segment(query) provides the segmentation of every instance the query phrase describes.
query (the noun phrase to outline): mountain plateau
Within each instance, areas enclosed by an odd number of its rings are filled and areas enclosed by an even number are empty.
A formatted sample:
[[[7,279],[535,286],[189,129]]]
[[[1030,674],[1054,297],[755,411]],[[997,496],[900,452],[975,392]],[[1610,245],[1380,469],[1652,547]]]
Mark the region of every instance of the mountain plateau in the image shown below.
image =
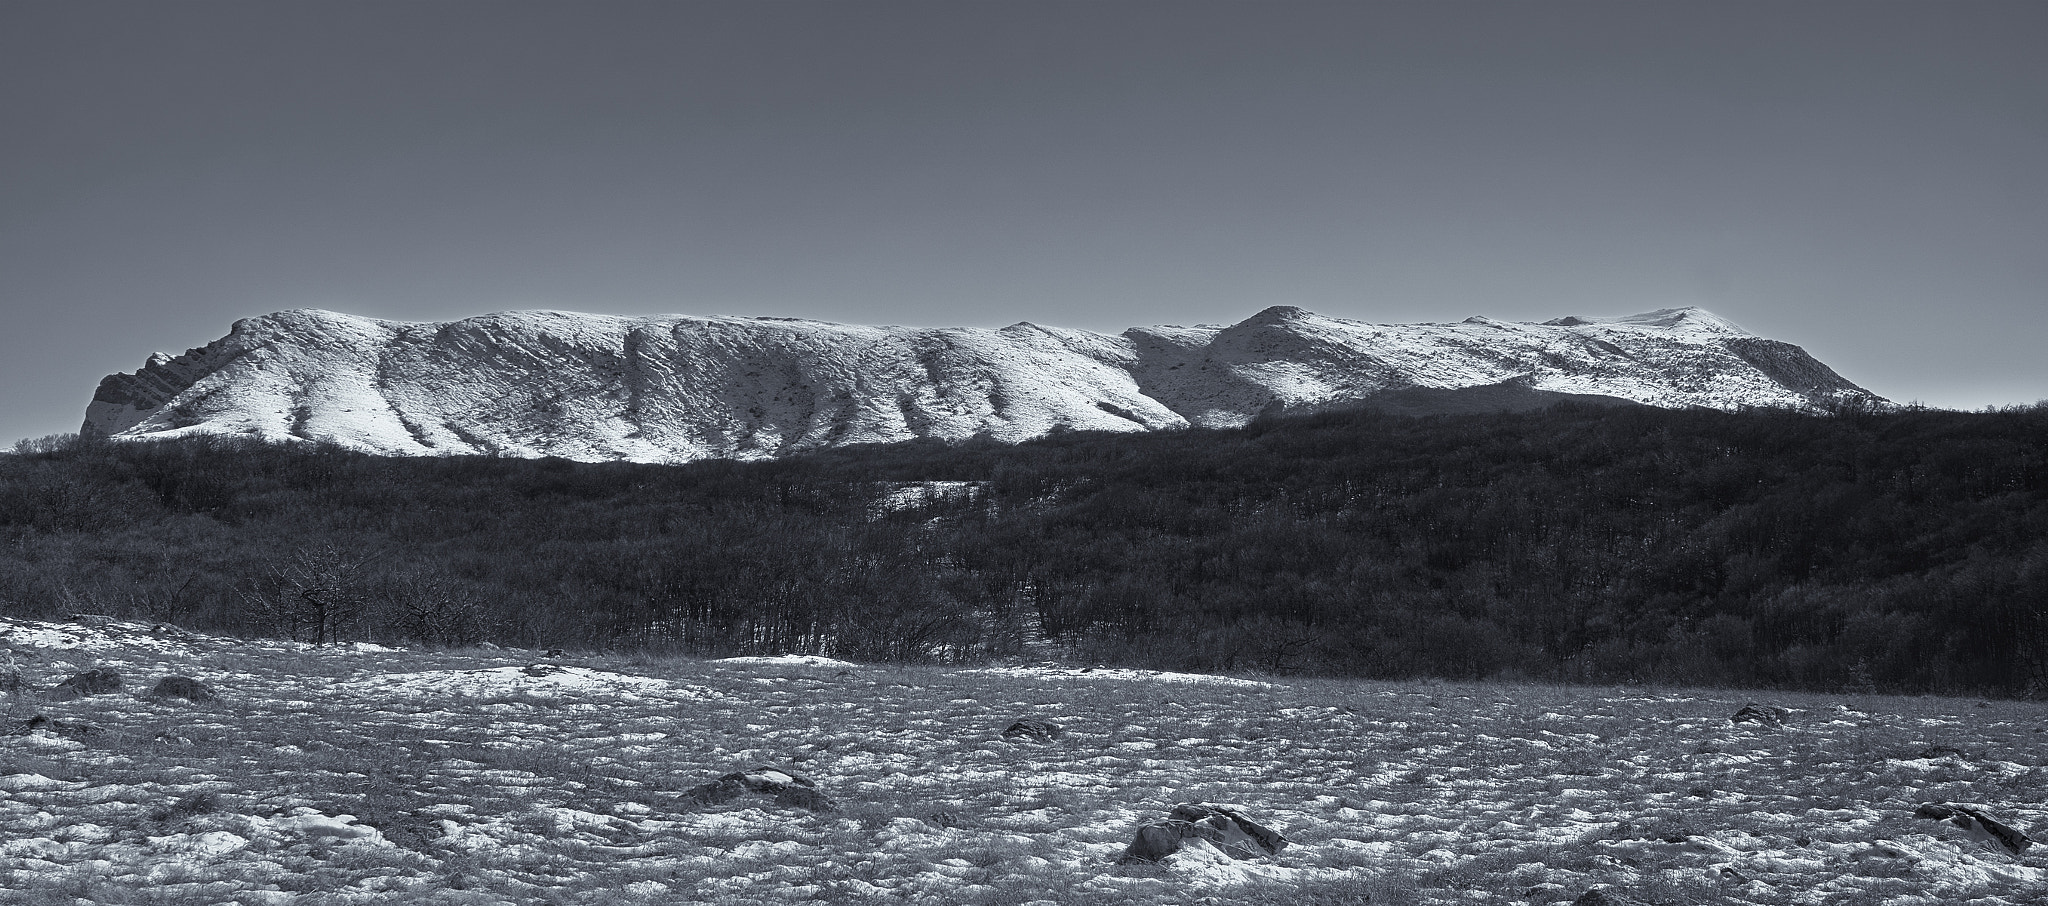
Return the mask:
[[[1242,425],[1258,415],[1367,407],[1414,414],[1524,410],[1563,400],[1723,409],[1885,404],[1792,344],[1757,337],[1700,308],[1666,309],[1627,317],[1519,323],[1476,317],[1455,323],[1387,326],[1276,306],[1232,326],[1136,327],[1114,336],[1021,323],[1000,329],[867,327],[798,319],[670,316],[626,317],[544,311],[505,312],[450,322],[401,322],[310,309],[239,320],[225,337],[180,355],[155,354],[137,372],[103,378],[85,416],[82,434],[123,438],[216,434],[323,442],[393,456],[471,454],[669,462],[714,458],[756,459],[826,447],[916,439],[1024,441],[1056,430],[1135,431]]]

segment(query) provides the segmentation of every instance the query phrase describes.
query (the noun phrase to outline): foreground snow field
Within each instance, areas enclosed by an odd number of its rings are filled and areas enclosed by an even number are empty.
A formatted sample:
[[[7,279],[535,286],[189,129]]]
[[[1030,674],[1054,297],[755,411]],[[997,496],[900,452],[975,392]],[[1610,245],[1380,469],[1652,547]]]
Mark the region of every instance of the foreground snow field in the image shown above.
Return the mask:
[[[482,651],[443,653],[228,640],[121,622],[57,624],[0,619],[0,681],[10,652],[25,687],[0,698],[0,904],[353,903],[1428,903],[1568,903],[1599,885],[1651,904],[2022,904],[2048,902],[2042,851],[2015,858],[1912,812],[1923,802],[1972,804],[2025,831],[2048,826],[2044,707],[2036,703],[1693,691],[1204,678],[1126,670],[895,668],[791,657],[700,661]],[[1290,843],[1274,860],[1238,861],[1202,845],[1155,864],[1116,864],[1138,826],[1197,800],[1228,805],[1284,834]],[[837,809],[813,811],[758,794],[707,804],[688,793],[725,775],[767,768],[771,777],[807,777]],[[45,691],[94,666],[121,673],[123,690],[59,702]],[[143,694],[164,675],[196,677],[220,696],[206,705]],[[1782,729],[1728,720],[1752,698],[1794,709]],[[1054,741],[1006,740],[1001,732],[1020,717],[1048,720],[1066,731]]]

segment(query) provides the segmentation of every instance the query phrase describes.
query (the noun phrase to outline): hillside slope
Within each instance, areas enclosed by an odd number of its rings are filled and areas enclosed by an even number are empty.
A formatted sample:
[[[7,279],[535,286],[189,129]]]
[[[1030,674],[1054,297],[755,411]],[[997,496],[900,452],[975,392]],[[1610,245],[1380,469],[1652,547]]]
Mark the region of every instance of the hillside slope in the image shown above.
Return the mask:
[[[179,356],[157,354],[135,373],[105,377],[88,409],[82,434],[124,437],[218,434],[322,441],[385,455],[481,454],[665,462],[718,458],[760,459],[808,449],[915,439],[1024,441],[1058,429],[1117,431],[1239,426],[1260,414],[1368,406],[1409,413],[1513,410],[1587,397],[1670,408],[1823,407],[1842,401],[1882,402],[1792,345],[1754,336],[1701,309],[1676,309],[1605,320],[1567,318],[1536,324],[1473,318],[1454,324],[1378,325],[1275,306],[1233,326],[1133,328],[1116,337],[1021,323],[1003,329],[863,327],[790,319],[667,316],[635,318],[538,311],[502,313],[440,324],[379,320],[314,310],[287,311],[237,322],[228,336]]]

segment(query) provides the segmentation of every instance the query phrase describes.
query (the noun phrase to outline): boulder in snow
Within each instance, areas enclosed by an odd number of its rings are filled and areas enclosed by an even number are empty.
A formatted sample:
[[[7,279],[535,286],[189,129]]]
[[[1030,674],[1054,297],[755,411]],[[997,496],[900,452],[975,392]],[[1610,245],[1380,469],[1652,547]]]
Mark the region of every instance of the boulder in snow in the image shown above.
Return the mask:
[[[122,680],[117,672],[101,668],[96,668],[75,675],[58,684],[47,697],[53,701],[66,701],[89,696],[118,692],[122,687]]]
[[[771,796],[777,803],[817,811],[833,811],[837,804],[817,790],[815,783],[807,778],[764,766],[753,771],[727,774],[712,782],[695,787],[684,794],[686,799],[706,805],[719,804],[750,793]]]
[[[1731,718],[1732,723],[1739,723],[1753,722],[1769,728],[1782,727],[1791,714],[1790,710],[1782,707],[1751,703],[1737,711]]]
[[[1916,817],[1940,821],[1963,830],[1972,839],[2018,858],[2034,843],[2027,834],[1993,819],[1986,812],[1973,807],[1940,803],[1926,803],[1914,811]]]
[[[1277,855],[1287,844],[1282,835],[1253,821],[1234,809],[1206,803],[1193,803],[1176,806],[1165,820],[1150,823],[1140,828],[1120,858],[1119,863],[1158,862],[1181,849],[1185,840],[1203,840],[1233,858],[1250,859]]]
[[[1015,722],[1002,733],[1003,738],[1015,740],[1025,739],[1043,742],[1050,742],[1058,739],[1064,735],[1064,731],[1058,726],[1048,721],[1036,719],[1024,719]]]
[[[215,702],[218,698],[209,687],[195,679],[176,675],[163,677],[146,693],[146,697],[160,701],[178,699],[201,704]]]
[[[59,736],[76,739],[99,735],[105,732],[103,728],[89,722],[56,720],[42,714],[36,714],[29,718],[15,723],[9,727],[0,735],[17,736],[25,736],[41,730],[46,730]]]

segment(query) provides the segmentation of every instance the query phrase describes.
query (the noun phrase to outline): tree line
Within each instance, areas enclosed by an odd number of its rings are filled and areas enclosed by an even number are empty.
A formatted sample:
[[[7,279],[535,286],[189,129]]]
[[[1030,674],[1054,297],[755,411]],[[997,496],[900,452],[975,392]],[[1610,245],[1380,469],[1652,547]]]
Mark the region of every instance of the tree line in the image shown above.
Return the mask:
[[[1794,688],[2033,695],[2048,685],[2048,407],[1979,412],[1845,410],[1828,415],[1563,406],[1529,414],[1408,417],[1360,411],[1262,418],[1246,428],[1118,435],[1065,432],[1015,447],[984,440],[831,449],[774,461],[650,465],[472,457],[399,458],[217,438],[121,443],[60,438],[22,444],[0,467],[0,613],[38,617],[97,612],[320,642],[354,638],[433,645],[502,644],[722,654],[804,652],[874,660],[1062,659],[1186,670],[1726,684]]]

